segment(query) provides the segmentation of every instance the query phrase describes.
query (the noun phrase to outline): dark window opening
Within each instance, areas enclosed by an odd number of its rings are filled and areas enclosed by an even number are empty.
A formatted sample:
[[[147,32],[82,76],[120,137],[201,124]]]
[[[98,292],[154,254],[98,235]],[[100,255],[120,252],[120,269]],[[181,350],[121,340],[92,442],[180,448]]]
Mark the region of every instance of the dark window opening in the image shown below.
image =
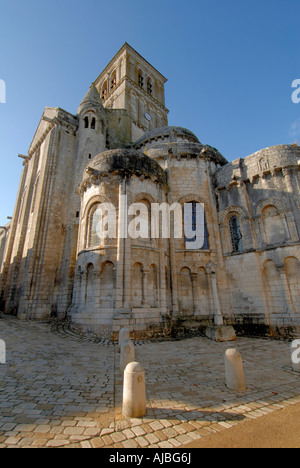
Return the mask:
[[[198,202],[192,201],[192,202],[187,203],[192,205],[192,219],[191,221],[192,231],[196,231],[197,227],[197,206]],[[206,217],[204,212],[204,241],[203,245],[200,250],[209,250],[209,242],[207,226]],[[196,234],[194,238],[187,238],[185,235],[185,243],[197,242],[196,241]]]
[[[233,251],[234,252],[241,252],[243,249],[242,237],[239,220],[237,216],[233,216],[229,221],[230,230],[232,243]]]
[[[89,120],[87,116],[86,118],[85,116],[84,121],[85,128],[89,128]]]
[[[91,128],[94,129],[95,129],[96,125],[96,119],[94,118],[92,119]]]
[[[111,82],[111,89],[112,91],[115,87],[116,89],[116,78],[114,77]]]
[[[142,74],[140,72],[138,79],[138,83],[141,88],[145,87],[144,86],[144,79]]]

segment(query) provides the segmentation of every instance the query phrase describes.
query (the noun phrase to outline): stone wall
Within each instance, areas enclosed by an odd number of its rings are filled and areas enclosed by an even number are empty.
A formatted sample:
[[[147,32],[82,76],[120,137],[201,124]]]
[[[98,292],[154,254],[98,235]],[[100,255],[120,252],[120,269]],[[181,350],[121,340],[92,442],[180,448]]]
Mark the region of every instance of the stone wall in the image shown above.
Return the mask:
[[[299,328],[299,313],[298,302],[295,296],[300,286],[300,277],[298,273],[299,255],[299,165],[300,147],[285,145],[265,149],[246,158],[237,160],[217,170],[215,174],[215,185],[217,197],[222,245],[227,273],[231,281],[231,308],[236,326],[243,331],[251,329],[264,333],[269,327],[269,333],[277,335],[295,334]],[[241,240],[240,250],[234,252],[230,222],[233,216],[239,220]]]

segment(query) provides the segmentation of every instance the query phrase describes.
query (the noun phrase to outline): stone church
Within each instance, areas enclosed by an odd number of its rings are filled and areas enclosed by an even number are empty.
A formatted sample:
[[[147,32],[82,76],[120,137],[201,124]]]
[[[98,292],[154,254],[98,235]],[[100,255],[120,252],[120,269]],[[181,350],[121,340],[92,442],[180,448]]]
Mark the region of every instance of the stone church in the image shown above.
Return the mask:
[[[91,86],[80,104],[76,116],[60,108],[45,108],[27,155],[20,155],[24,165],[12,221],[0,229],[0,309],[23,320],[68,319],[70,328],[79,332],[110,339],[116,338],[121,327],[128,327],[136,338],[166,337],[205,332],[215,326],[232,326],[237,334],[294,337],[300,330],[300,205],[299,188],[300,147],[296,145],[281,145],[267,148],[229,163],[213,146],[203,143],[190,131],[184,128],[168,126],[168,110],[165,106],[164,87],[167,79],[131,47],[126,42]],[[122,202],[125,195],[129,204],[140,202],[148,208],[154,203],[178,203],[182,206],[202,204],[205,214],[204,242],[201,248],[189,249],[186,237],[122,237],[119,232],[130,219]],[[100,239],[96,231],[98,209],[104,202],[116,206],[117,237]]]

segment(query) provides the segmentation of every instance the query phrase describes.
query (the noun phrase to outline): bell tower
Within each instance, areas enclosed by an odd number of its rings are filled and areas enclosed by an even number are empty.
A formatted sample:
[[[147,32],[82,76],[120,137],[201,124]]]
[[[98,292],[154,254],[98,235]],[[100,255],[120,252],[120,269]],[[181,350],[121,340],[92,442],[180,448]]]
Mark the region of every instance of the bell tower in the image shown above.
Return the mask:
[[[145,132],[160,127],[168,125],[168,110],[165,106],[165,97],[164,86],[167,79],[150,64],[128,44],[126,42],[99,76],[94,83],[101,97],[104,108],[109,109],[125,109],[131,121],[131,140],[134,141],[141,137]]]

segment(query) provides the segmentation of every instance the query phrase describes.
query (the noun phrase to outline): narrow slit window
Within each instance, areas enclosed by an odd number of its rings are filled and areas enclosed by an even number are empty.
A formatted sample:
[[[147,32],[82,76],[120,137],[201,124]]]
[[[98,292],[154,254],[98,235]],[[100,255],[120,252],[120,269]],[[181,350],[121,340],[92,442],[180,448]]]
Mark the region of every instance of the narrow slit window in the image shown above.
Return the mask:
[[[103,86],[102,88],[101,95],[102,100],[105,101],[107,97],[108,91],[108,86],[107,81],[106,81]]]
[[[111,91],[115,89],[116,87],[116,71],[114,71],[111,78],[110,87]]]
[[[185,248],[188,248],[192,242],[196,242],[197,241],[196,237],[197,221],[197,204],[199,204],[195,201],[188,202],[188,204],[192,206],[191,213],[191,217],[188,223],[191,228],[194,233],[195,231],[195,237],[190,239],[185,236]],[[209,241],[207,225],[205,213],[204,214],[204,242],[202,246],[199,250],[208,250],[209,248]]]
[[[142,89],[144,86],[144,78],[141,72],[139,73],[138,82],[139,85]]]
[[[237,216],[233,216],[229,221],[229,224],[231,237],[233,252],[241,252],[243,249],[242,234],[241,232],[239,220]]]
[[[150,80],[148,80],[147,85],[147,90],[148,94],[152,95],[152,84]]]

